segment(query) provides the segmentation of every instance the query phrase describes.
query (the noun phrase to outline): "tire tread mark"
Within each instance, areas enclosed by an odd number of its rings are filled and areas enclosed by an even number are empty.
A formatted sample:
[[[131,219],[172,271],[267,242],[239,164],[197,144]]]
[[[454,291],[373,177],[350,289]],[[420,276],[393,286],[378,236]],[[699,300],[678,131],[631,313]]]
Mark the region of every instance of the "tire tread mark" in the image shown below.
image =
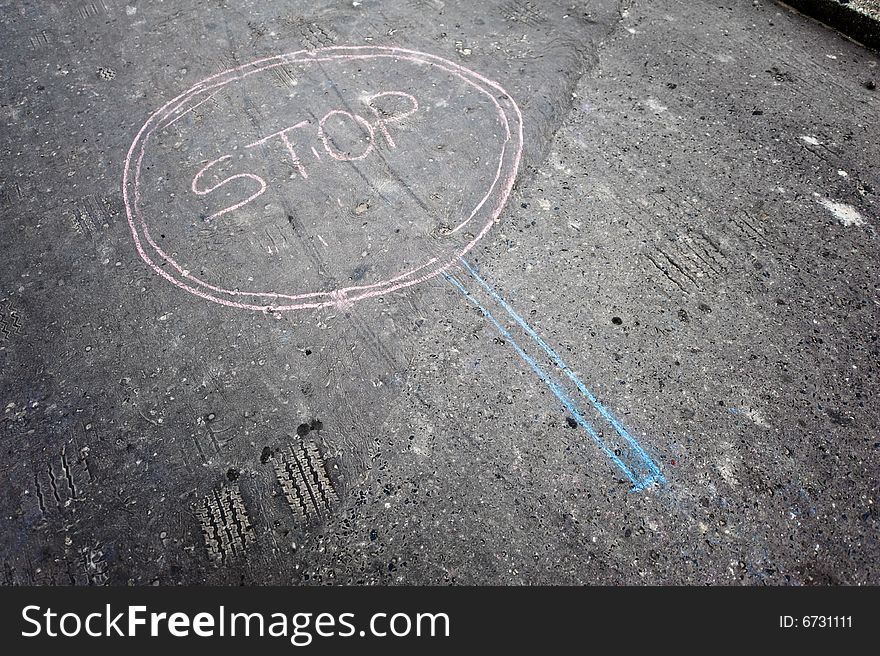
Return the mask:
[[[21,333],[22,329],[22,323],[20,313],[13,307],[11,299],[3,299],[0,303],[0,341],[5,341]]]
[[[770,242],[768,238],[764,235],[763,231],[759,230],[753,223],[754,221],[748,213],[743,211],[740,216],[735,215],[731,215],[729,220],[738,228],[739,232],[747,238],[758,243],[760,246],[768,246]]]
[[[16,571],[14,565],[7,561],[4,561],[3,574],[3,585],[6,587],[11,587],[16,585]]]
[[[206,549],[211,560],[225,565],[245,555],[248,545],[254,542],[253,529],[238,486],[216,488],[201,501],[196,513],[201,525]]]
[[[50,483],[52,489],[52,493],[56,503],[56,506],[59,508],[63,507],[57,484],[57,480],[51,463],[47,463],[47,467],[48,475]]]
[[[307,466],[304,462],[305,461],[304,454],[301,449],[298,455],[295,449],[291,449],[292,461],[296,468],[299,478],[302,482],[307,500],[311,502],[311,506],[316,516],[322,516],[322,507],[320,494],[315,488],[314,483],[309,480],[309,472]]]
[[[286,459],[282,456],[273,463],[277,480],[281,486],[283,493],[288,504],[292,509],[300,522],[304,523],[309,519],[307,509],[306,501],[300,489],[296,484],[295,474],[290,468]]]
[[[39,480],[39,476],[36,470],[34,472],[35,492],[38,502],[40,510],[43,515],[46,515],[46,508],[44,495]]]
[[[645,257],[670,281],[682,292],[687,295],[689,292],[680,282],[669,273],[668,267],[658,262],[656,258],[650,253],[646,253]]]
[[[326,472],[326,465],[324,460],[314,443],[310,442],[305,445],[305,449],[307,456],[307,461],[317,486],[324,501],[325,506],[329,510],[338,500],[335,490]]]
[[[658,250],[663,257],[698,289],[701,287],[698,282],[687,270],[668,254],[663,250],[658,248]]]
[[[276,476],[286,499],[300,522],[304,524],[319,520],[327,515],[338,501],[338,496],[326,469],[326,463],[317,446],[312,441],[298,446],[292,446],[280,454],[273,464]]]
[[[77,490],[74,481],[70,466],[67,460],[66,453],[66,449],[67,445],[66,444],[62,446],[61,455],[61,462],[69,492],[69,498],[73,500],[77,500]]]

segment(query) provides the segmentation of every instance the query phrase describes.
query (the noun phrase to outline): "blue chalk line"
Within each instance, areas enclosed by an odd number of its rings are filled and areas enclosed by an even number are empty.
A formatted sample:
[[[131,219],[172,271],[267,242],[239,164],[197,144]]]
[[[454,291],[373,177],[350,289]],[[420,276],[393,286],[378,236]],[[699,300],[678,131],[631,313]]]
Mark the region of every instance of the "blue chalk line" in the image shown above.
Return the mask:
[[[665,484],[666,480],[657,466],[635,439],[609,410],[602,405],[564,361],[504,299],[461,257],[461,263],[472,277],[508,314],[566,375],[572,381],[579,391],[601,415],[627,443],[649,473],[646,477],[640,480],[612,449],[608,447],[592,426],[577,410],[573,402],[549,374],[545,372],[537,362],[526,353],[487,308],[474,298],[457,279],[444,272],[444,275],[496,328],[571,414],[575,421],[592,439],[603,452],[623,473],[633,484],[632,491],[642,491],[654,482]]]

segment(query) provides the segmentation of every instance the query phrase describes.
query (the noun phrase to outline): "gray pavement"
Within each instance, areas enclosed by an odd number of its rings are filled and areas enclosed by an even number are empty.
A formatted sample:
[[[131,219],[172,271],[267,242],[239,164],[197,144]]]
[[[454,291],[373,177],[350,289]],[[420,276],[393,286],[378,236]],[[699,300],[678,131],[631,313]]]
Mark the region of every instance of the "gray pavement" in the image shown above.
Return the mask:
[[[878,55],[773,2],[634,1],[524,2],[131,2],[73,4],[0,2],[0,330],[2,578],[7,584],[451,584],[878,584],[878,217]]]

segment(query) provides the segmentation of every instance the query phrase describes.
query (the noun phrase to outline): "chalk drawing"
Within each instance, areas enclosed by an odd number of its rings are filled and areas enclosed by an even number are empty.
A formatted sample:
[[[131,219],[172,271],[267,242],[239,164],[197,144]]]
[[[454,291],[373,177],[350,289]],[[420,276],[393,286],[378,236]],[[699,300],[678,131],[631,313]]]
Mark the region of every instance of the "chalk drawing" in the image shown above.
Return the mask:
[[[309,120],[303,120],[294,125],[269,135],[244,147],[248,149],[261,145],[278,136],[285,146],[292,162],[297,169],[302,178],[307,179],[308,175],[287,135],[288,132],[309,125]]]
[[[494,81],[449,60],[412,50],[393,47],[357,46],[353,47],[332,47],[292,53],[258,60],[209,77],[170,101],[152,115],[139,131],[128,152],[123,175],[123,197],[132,237],[139,255],[156,273],[176,286],[206,300],[243,309],[280,312],[300,309],[338,306],[384,295],[431,279],[454,264],[459,256],[467,254],[497,221],[512,189],[522,152],[522,121],[519,109],[502,87]],[[431,258],[427,263],[392,273],[377,283],[342,287],[334,290],[307,291],[246,291],[228,288],[202,280],[163,249],[151,234],[147,219],[142,212],[140,182],[146,150],[154,133],[170,119],[182,116],[191,104],[205,101],[203,96],[258,73],[294,63],[353,62],[372,59],[384,60],[434,69],[453,77],[481,93],[495,109],[503,136],[496,173],[487,191],[472,212],[457,226],[457,230],[480,218],[464,242],[450,243],[450,252]],[[370,109],[374,114],[373,122],[341,109],[324,116],[318,127],[324,150],[335,161],[350,161],[365,157],[373,150],[377,130],[390,147],[394,141],[388,126],[418,111],[419,104],[414,95],[398,90],[382,90],[369,97]],[[249,197],[207,217],[214,220],[241,207],[263,194],[267,181],[254,173],[237,173],[207,187],[200,184],[211,168],[221,166],[232,158],[228,154],[209,162],[196,173],[191,186],[194,193],[204,196],[235,180],[249,178],[259,186]],[[343,117],[360,127],[370,139],[362,153],[343,153],[335,148],[328,132],[328,120],[335,116]],[[388,117],[376,110],[378,101],[393,96],[407,100],[411,106],[405,111]],[[279,138],[283,143],[290,129],[260,139]],[[291,145],[296,160],[304,166]]]
[[[139,132],[129,150],[123,176],[123,196],[132,236],[138,253],[153,270],[174,285],[206,300],[240,309],[277,312],[326,307],[347,308],[356,301],[379,297],[426,281],[442,274],[497,330],[591,440],[630,483],[635,492],[666,481],[660,469],[618,418],[605,407],[563,359],[464,258],[497,222],[511,192],[520,163],[523,144],[522,116],[517,105],[498,83],[449,60],[404,48],[371,46],[341,47],[334,46],[258,60],[209,77],[169,102],[151,116]],[[142,165],[151,136],[205,102],[225,86],[261,72],[295,64],[358,61],[379,59],[438,69],[477,90],[493,104],[503,137],[491,184],[477,205],[439,239],[460,231],[479,220],[463,244],[460,238],[450,253],[432,252],[424,264],[403,267],[375,283],[337,288],[329,291],[263,292],[226,289],[197,278],[162,249],[150,234],[148,223],[140,208]],[[243,146],[245,150],[280,142],[302,181],[311,178],[297,151],[302,146],[293,140],[314,130],[329,159],[342,163],[363,160],[376,151],[377,134],[391,150],[399,148],[390,128],[401,124],[421,110],[417,95],[399,90],[381,90],[361,97],[373,117],[363,118],[349,108],[328,110],[320,119],[300,121]],[[260,187],[248,197],[207,217],[209,222],[241,208],[265,193],[268,181],[253,173],[237,172],[207,187],[201,180],[233,159],[228,153],[203,165],[192,179],[191,192],[204,197],[235,180],[249,179]],[[338,128],[344,122],[364,139],[361,151],[343,150],[333,138],[331,126]],[[552,372],[525,350],[530,344],[554,364]],[[515,3],[519,15],[533,19],[530,3]],[[450,270],[454,267],[469,277],[473,289],[468,289]],[[381,105],[405,100],[407,107],[401,111],[389,111]],[[499,318],[502,312],[513,325],[510,331]],[[320,150],[310,147],[316,161],[322,161]],[[521,332],[527,341],[519,342],[511,331]],[[317,237],[327,249],[331,248],[319,233]],[[500,307],[498,317],[488,306]],[[488,299],[485,303],[476,298],[478,294]],[[565,388],[572,385],[574,394]]]
[[[319,136],[324,146],[325,151],[332,157],[339,161],[353,161],[363,159],[368,156],[373,149],[375,140],[374,135],[374,130],[370,123],[361,117],[343,110],[332,110],[322,117],[319,123]],[[345,116],[366,128],[369,134],[369,143],[364,152],[359,155],[355,156],[337,151],[328,137],[325,126],[326,122],[331,116]]]
[[[478,283],[478,289],[487,294],[552,361],[596,412],[601,420],[609,425],[621,439],[612,444],[601,436],[585,416],[586,412],[565,391],[560,383],[530,356],[489,309],[448,272],[443,272],[446,279],[465,296],[467,300],[478,308],[485,318],[489,320],[538,377],[547,386],[582,429],[632,484],[632,491],[640,491],[655,483],[664,484],[666,480],[657,466],[627,429],[622,424],[592,393],[560,356],[537,333],[464,259],[459,260],[468,275]]]
[[[376,117],[376,125],[391,148],[396,148],[396,144],[387,128],[390,123],[396,123],[402,121],[412,115],[418,110],[419,106],[418,102],[414,96],[405,92],[393,91],[372,94],[364,100]],[[403,113],[390,114],[382,110],[372,103],[379,98],[393,97],[406,98],[411,104],[411,109]]]
[[[254,174],[248,173],[241,173],[233,175],[212,186],[205,189],[198,189],[197,186],[199,180],[208,170],[221,162],[231,159],[231,155],[225,155],[209,163],[199,170],[193,179],[191,184],[191,188],[194,193],[198,195],[203,196],[237,179],[250,179],[256,181],[260,186],[260,190],[255,193],[245,200],[224,209],[209,216],[208,220],[213,219],[232,211],[248,203],[261,195],[266,191],[267,186],[266,181]]]

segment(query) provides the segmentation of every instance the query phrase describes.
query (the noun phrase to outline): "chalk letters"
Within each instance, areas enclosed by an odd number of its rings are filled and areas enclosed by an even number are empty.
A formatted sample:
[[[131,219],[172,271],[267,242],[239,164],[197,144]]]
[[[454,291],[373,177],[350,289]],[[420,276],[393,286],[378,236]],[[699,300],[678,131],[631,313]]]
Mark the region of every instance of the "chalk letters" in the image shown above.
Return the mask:
[[[266,191],[267,185],[265,181],[260,177],[251,173],[241,173],[233,175],[206,189],[198,189],[197,186],[200,178],[204,174],[211,168],[217,164],[226,160],[231,159],[231,155],[225,155],[211,162],[210,162],[197,172],[192,181],[191,188],[194,193],[200,196],[204,196],[237,179],[250,179],[255,181],[260,185],[260,189],[245,200],[217,212],[207,217],[208,221],[234,210],[246,204],[260,196]]]
[[[388,91],[370,95],[364,101],[375,117],[372,122],[357,114],[339,109],[330,110],[319,120],[316,132],[325,152],[333,159],[342,162],[357,161],[366,158],[375,149],[375,134],[378,129],[390,148],[398,148],[387,126],[406,119],[418,110],[419,106],[415,97],[404,92]],[[226,178],[213,186],[201,188],[200,179],[213,167],[233,157],[228,154],[208,163],[195,174],[191,186],[192,192],[200,196],[205,196],[236,179],[249,179],[259,183],[260,189],[244,200],[210,215],[206,218],[209,221],[241,207],[262,195],[267,190],[267,183],[263,178],[253,173],[239,173]],[[343,152],[335,143],[327,121],[335,117],[343,117],[357,127],[368,139],[365,149],[360,153]],[[291,161],[302,179],[309,179],[308,171],[296,151],[289,133],[312,124],[310,120],[303,120],[295,124],[273,133],[245,146],[245,150],[266,144],[275,138],[279,139],[286,149]],[[409,106],[401,111],[391,111],[382,108],[378,100],[403,98]],[[318,160],[318,153],[312,145],[311,150]]]

